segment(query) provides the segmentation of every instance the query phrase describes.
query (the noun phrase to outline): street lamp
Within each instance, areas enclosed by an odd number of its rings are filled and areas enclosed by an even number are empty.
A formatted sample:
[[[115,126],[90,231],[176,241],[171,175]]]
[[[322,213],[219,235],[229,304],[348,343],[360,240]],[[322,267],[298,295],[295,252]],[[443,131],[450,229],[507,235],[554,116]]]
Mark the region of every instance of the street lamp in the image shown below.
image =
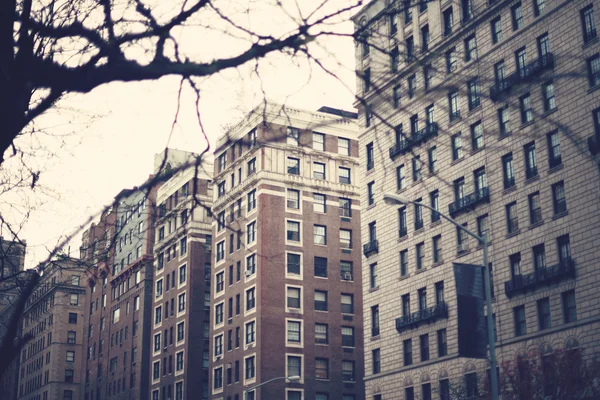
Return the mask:
[[[257,388],[277,380],[285,380],[289,383],[295,383],[301,380],[301,376],[289,376],[287,377],[277,377],[258,384],[250,387],[250,386],[245,388],[244,391],[244,400],[248,400],[248,396],[250,392],[251,391]]]
[[[490,356],[490,360],[491,368],[490,375],[492,396],[492,400],[498,400],[499,396],[498,385],[498,379],[496,371],[495,343],[493,335],[493,318],[491,288],[491,283],[488,265],[488,241],[486,236],[482,237],[472,232],[465,227],[461,225],[451,218],[441,213],[434,208],[420,202],[415,202],[394,194],[384,194],[384,200],[386,204],[391,205],[413,204],[416,206],[422,206],[434,212],[480,242],[483,249],[484,280],[487,312],[487,331]]]

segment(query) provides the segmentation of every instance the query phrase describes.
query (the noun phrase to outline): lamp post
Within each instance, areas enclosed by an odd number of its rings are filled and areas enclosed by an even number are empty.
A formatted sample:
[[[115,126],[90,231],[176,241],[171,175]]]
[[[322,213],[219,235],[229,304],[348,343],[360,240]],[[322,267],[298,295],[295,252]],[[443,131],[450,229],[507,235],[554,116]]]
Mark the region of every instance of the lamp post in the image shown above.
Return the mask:
[[[437,210],[423,203],[411,201],[401,196],[393,194],[384,194],[384,200],[387,204],[392,205],[413,204],[416,206],[422,206],[436,213],[446,220],[476,239],[481,243],[483,251],[484,280],[487,314],[487,330],[490,358],[491,369],[490,373],[492,400],[498,400],[499,396],[498,383],[498,379],[496,371],[496,367],[495,344],[493,332],[493,315],[491,289],[491,283],[488,265],[488,242],[487,237],[482,237],[474,233],[458,223],[451,218],[441,213]]]
[[[244,389],[244,400],[248,400],[248,396],[251,391],[256,389],[257,388],[277,380],[286,380],[290,383],[292,383],[300,381],[301,377],[299,376],[290,376],[288,377],[277,377],[258,384],[253,386],[249,386]]]

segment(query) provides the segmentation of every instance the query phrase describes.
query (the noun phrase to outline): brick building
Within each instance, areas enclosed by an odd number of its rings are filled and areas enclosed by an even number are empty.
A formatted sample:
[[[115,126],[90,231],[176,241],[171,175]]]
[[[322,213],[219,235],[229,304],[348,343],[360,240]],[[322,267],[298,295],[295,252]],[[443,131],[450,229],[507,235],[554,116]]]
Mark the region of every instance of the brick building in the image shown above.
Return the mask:
[[[598,167],[591,155],[597,153],[599,118],[600,49],[595,26],[596,1],[535,0],[531,1],[474,0],[417,2],[373,0],[355,16],[358,84],[361,161],[360,175],[364,177],[362,201],[363,272],[365,331],[366,399],[426,399],[446,394],[452,381],[464,383],[467,397],[477,394],[489,373],[487,360],[468,357],[460,349],[456,286],[454,263],[482,264],[482,252],[477,243],[427,209],[384,205],[384,193],[399,194],[412,201],[421,201],[453,217],[461,224],[489,239],[496,327],[496,352],[499,365],[528,359],[532,353],[550,357],[559,350],[582,347],[588,355],[596,353],[600,326],[595,259],[600,222],[598,204]]]
[[[355,114],[324,107],[315,112],[270,104],[256,109],[219,139],[215,151],[215,193],[213,234],[215,259],[213,271],[210,369],[212,399],[242,400],[245,389],[278,377],[300,376],[300,382],[275,381],[250,392],[248,398],[273,398],[291,400],[346,400],[362,398],[362,308],[360,254],[358,243],[360,213],[358,195],[358,144],[356,138]]]
[[[22,319],[22,332],[32,336],[21,352],[17,399],[36,400],[71,400],[79,398],[84,376],[79,366],[86,353],[82,344],[85,333],[85,311],[88,299],[85,283],[86,269],[79,260],[65,256],[60,256],[37,270],[41,271],[41,277],[35,290],[28,300]]]
[[[213,197],[211,180],[212,164],[205,161],[197,171],[193,165],[178,172],[161,186],[157,193],[158,214],[156,223],[155,260],[154,276],[153,315],[151,324],[152,334],[149,379],[152,400],[208,399],[209,387],[208,375],[210,306],[210,275],[212,236],[212,216],[210,212]],[[192,153],[179,154],[182,161],[191,160]],[[170,149],[170,153],[185,153]]]

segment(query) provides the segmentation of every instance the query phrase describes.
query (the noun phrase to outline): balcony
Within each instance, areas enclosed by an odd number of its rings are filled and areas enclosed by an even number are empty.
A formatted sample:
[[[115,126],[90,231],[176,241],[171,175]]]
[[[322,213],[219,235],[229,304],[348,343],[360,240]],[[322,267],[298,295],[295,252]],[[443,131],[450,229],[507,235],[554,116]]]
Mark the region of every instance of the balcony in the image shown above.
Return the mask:
[[[548,53],[543,56],[527,64],[523,69],[512,74],[499,81],[489,89],[490,91],[490,97],[493,101],[497,101],[502,94],[509,92],[511,88],[519,84],[524,83],[536,78],[539,78],[539,75],[547,70],[552,70],[555,64],[553,55],[552,53]]]
[[[425,323],[429,323],[444,318],[448,318],[448,310],[447,305],[444,301],[434,306],[411,314],[407,316],[398,317],[396,320],[396,330],[400,333],[404,330],[413,328]]]
[[[366,257],[367,257],[372,253],[378,253],[378,240],[375,239],[363,245],[363,252]]]
[[[481,203],[485,203],[489,202],[489,189],[486,187],[476,190],[472,193],[462,198],[458,199],[453,203],[449,205],[449,212],[452,217],[457,215],[462,212],[468,211],[470,209],[474,209],[477,205]]]
[[[425,142],[431,138],[438,135],[438,127],[437,123],[429,123],[422,129],[416,132],[409,137],[396,144],[389,149],[390,158],[393,159],[399,155],[403,154],[407,152],[413,147]]]
[[[550,285],[566,279],[575,277],[575,263],[573,259],[569,259],[561,263],[548,267],[538,269],[532,273],[524,275],[515,276],[511,281],[505,282],[505,292],[507,297],[510,298],[518,294],[541,287]]]

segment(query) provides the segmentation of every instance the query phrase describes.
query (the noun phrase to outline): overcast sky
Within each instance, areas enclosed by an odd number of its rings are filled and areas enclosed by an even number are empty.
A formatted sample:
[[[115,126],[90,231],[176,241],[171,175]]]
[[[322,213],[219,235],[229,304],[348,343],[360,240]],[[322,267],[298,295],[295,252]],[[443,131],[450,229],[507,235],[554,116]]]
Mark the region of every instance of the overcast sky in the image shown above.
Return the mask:
[[[33,212],[19,236],[29,244],[25,267],[33,267],[48,256],[48,251],[66,235],[70,234],[110,201],[122,188],[130,188],[143,182],[152,171],[154,154],[163,150],[168,141],[169,147],[196,152],[204,150],[207,144],[200,132],[190,91],[184,93],[179,120],[170,141],[168,140],[175,113],[179,80],[173,76],[156,82],[136,83],[115,83],[98,88],[89,94],[70,96],[60,103],[61,109],[50,112],[41,122],[43,128],[54,136],[41,138],[41,142],[52,148],[60,148],[56,157],[41,157],[36,161],[46,165],[39,182],[53,191],[52,196],[39,196],[28,201],[43,200],[43,204]],[[352,109],[354,85],[354,44],[350,38],[330,38],[320,42],[332,55],[322,58],[339,79],[332,77],[313,65],[281,55],[260,63],[260,79],[251,72],[253,65],[223,72],[204,81],[201,86],[202,98],[200,109],[203,124],[212,146],[227,124],[235,124],[263,98],[263,91],[269,99],[296,107],[315,110],[324,105],[347,109]],[[78,256],[81,232],[71,244],[71,255]],[[343,25],[345,32],[352,32],[352,24],[348,22]],[[11,212],[0,205],[0,210],[6,215]],[[215,54],[222,50],[216,45]]]

